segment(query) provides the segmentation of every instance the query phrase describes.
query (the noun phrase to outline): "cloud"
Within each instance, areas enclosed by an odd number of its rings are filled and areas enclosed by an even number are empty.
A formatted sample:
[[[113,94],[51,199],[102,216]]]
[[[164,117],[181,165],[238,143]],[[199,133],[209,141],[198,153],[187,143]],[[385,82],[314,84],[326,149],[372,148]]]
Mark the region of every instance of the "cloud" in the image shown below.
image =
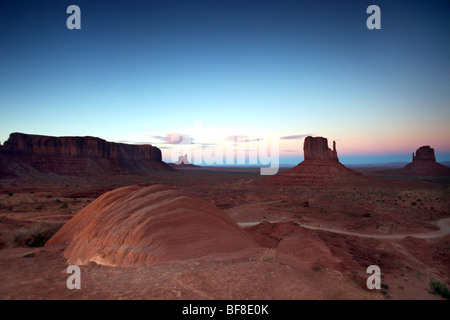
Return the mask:
[[[176,145],[180,144],[199,145],[204,147],[221,145],[217,143],[195,142],[194,138],[191,137],[191,135],[178,133],[169,133],[164,136],[158,135],[151,135],[152,138],[158,140],[158,142],[156,143],[163,144]]]
[[[247,135],[232,135],[225,137],[226,142],[227,141],[230,141],[238,143],[240,143],[244,142],[244,143],[261,141],[264,139],[260,138],[257,138],[249,139]]]
[[[140,145],[150,145],[153,143],[149,142],[138,142],[125,140],[121,140],[116,142],[117,143],[129,144]]]
[[[292,135],[280,137],[281,140],[291,140],[300,139],[304,138],[308,136],[312,136],[312,134],[300,134],[296,135]]]
[[[149,137],[151,137],[165,144],[178,144],[184,141],[185,142],[192,141],[191,136],[186,134],[176,133],[169,133],[165,136],[153,135]]]

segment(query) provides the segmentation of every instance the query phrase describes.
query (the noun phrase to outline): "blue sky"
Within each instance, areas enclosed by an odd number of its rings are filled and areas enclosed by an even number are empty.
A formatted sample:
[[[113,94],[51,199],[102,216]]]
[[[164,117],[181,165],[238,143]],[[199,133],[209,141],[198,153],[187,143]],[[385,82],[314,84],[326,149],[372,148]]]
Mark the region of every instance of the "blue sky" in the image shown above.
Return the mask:
[[[166,160],[172,145],[154,137],[175,133],[192,134],[196,122],[202,122],[204,143],[222,143],[210,140],[211,136],[251,135],[255,132],[278,130],[280,137],[309,134],[328,137],[329,141],[336,140],[340,157],[349,162],[409,161],[412,152],[424,144],[434,147],[439,161],[450,161],[450,37],[450,3],[446,1],[287,1],[205,0],[178,1],[166,0],[134,1],[17,1],[0,2],[0,141],[5,141],[11,132],[64,136],[97,136],[109,141],[146,142],[161,147]],[[299,163],[302,159],[302,138],[280,140],[280,162]],[[376,3],[381,9],[381,30],[368,30],[366,7]],[[81,8],[81,30],[68,30],[66,8],[73,3]]]

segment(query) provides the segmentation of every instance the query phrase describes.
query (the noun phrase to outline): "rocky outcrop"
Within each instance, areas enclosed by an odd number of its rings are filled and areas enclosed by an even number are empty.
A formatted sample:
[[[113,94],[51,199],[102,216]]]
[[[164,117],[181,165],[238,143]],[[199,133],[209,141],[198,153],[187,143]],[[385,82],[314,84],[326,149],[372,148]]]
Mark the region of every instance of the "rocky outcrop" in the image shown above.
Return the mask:
[[[337,156],[336,145],[335,141],[333,141],[333,151],[328,146],[328,142],[327,138],[321,137],[313,137],[309,136],[305,138],[303,147],[304,153],[304,160],[316,160],[335,161],[339,161]]]
[[[117,173],[138,172],[154,169],[166,169],[170,167],[163,162],[160,149],[150,145],[136,145],[108,142],[102,139],[94,137],[58,137],[12,133],[9,138],[0,149],[0,178],[31,174],[35,171],[42,173],[52,173],[64,175],[89,175]]]
[[[434,149],[429,146],[423,146],[418,149],[412,155],[412,162],[408,164],[404,167],[399,169],[385,170],[376,172],[377,174],[390,175],[422,176],[450,176],[450,168],[441,164],[436,162],[435,154]]]
[[[327,138],[321,137],[313,137],[309,136],[305,138],[303,147],[304,153],[304,160],[296,166],[275,176],[268,177],[264,181],[270,184],[281,184],[285,185],[294,184],[337,184],[360,183],[364,183],[372,181],[373,179],[365,176],[360,173],[346,167],[339,162],[335,142],[333,142],[333,149],[329,148]]]
[[[154,185],[146,187],[131,185],[105,193],[83,209],[64,225],[45,245],[47,247],[52,245],[70,243],[63,253],[68,263],[81,265],[93,262],[104,265],[130,267],[205,257],[211,258],[216,254],[234,253],[244,249],[259,248],[258,244],[245,233],[228,215],[211,203],[196,197],[189,196],[162,185]]]
[[[179,157],[178,161],[177,161],[173,163],[177,165],[184,164],[192,164],[188,161],[188,157],[186,153],[184,156],[179,156]]]
[[[415,156],[413,152],[412,156],[412,160],[415,161],[431,161],[436,162],[434,149],[429,146],[423,146],[416,150],[416,153]]]
[[[31,135],[20,133],[12,133],[9,138],[0,149],[0,153],[12,155],[29,155],[47,157],[59,156],[76,158],[79,157],[102,158],[115,161],[125,160],[143,160],[162,161],[161,150],[150,145],[134,145],[119,143],[108,142],[102,139],[94,137],[58,137],[35,135]]]
[[[188,161],[188,155],[186,154],[183,156],[179,156],[178,161],[175,162],[171,164],[168,164],[172,167],[176,169],[186,169],[200,167],[196,165],[194,165]]]

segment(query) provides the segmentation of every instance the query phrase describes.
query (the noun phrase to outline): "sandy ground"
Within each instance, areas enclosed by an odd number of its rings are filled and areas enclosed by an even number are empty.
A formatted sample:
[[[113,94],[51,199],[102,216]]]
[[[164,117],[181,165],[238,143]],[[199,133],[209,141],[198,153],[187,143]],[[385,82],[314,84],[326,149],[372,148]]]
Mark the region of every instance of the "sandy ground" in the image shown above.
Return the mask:
[[[450,236],[444,232],[436,237],[422,238],[414,236],[443,230],[436,222],[450,217],[450,190],[447,182],[424,182],[398,179],[384,184],[360,186],[272,186],[261,183],[257,170],[232,170],[222,171],[216,170],[185,170],[174,173],[135,177],[123,176],[96,182],[83,179],[70,179],[31,181],[0,181],[0,299],[269,299],[443,299],[428,292],[431,277],[450,284]],[[133,183],[163,183],[178,188],[212,202],[238,222],[264,222],[244,229],[263,247],[225,255],[214,255],[191,261],[178,261],[150,266],[133,268],[106,267],[92,263],[81,267],[82,290],[67,290],[67,264],[61,254],[64,247],[38,248],[23,245],[14,248],[16,237],[44,224],[57,228],[100,195],[119,186]],[[374,264],[381,268],[382,290],[367,290],[367,267]],[[368,238],[361,235],[377,235]]]

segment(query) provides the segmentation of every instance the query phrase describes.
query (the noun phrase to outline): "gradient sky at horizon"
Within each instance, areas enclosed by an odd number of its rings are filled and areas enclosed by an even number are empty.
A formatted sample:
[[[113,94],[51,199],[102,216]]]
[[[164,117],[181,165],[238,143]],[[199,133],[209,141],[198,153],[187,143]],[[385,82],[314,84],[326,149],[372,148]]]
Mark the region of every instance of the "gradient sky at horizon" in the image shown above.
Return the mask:
[[[336,140],[339,157],[349,163],[366,162],[410,161],[412,152],[425,144],[435,148],[438,161],[450,161],[450,4],[447,0],[415,1],[335,1],[237,0],[63,1],[0,1],[0,141],[5,141],[11,132],[61,136],[96,136],[114,142],[149,143],[161,147],[167,161],[171,145],[163,138],[172,133],[194,134],[196,123],[201,122],[203,143],[222,143],[210,139],[222,132],[224,137],[235,135],[252,135],[262,131],[278,130],[280,137],[299,136],[280,140],[281,163],[299,163],[302,159],[302,137],[307,134],[327,137],[329,141]],[[376,3],[381,9],[381,30],[366,29],[367,7]],[[75,4],[81,8],[81,30],[67,30],[67,6]]]

